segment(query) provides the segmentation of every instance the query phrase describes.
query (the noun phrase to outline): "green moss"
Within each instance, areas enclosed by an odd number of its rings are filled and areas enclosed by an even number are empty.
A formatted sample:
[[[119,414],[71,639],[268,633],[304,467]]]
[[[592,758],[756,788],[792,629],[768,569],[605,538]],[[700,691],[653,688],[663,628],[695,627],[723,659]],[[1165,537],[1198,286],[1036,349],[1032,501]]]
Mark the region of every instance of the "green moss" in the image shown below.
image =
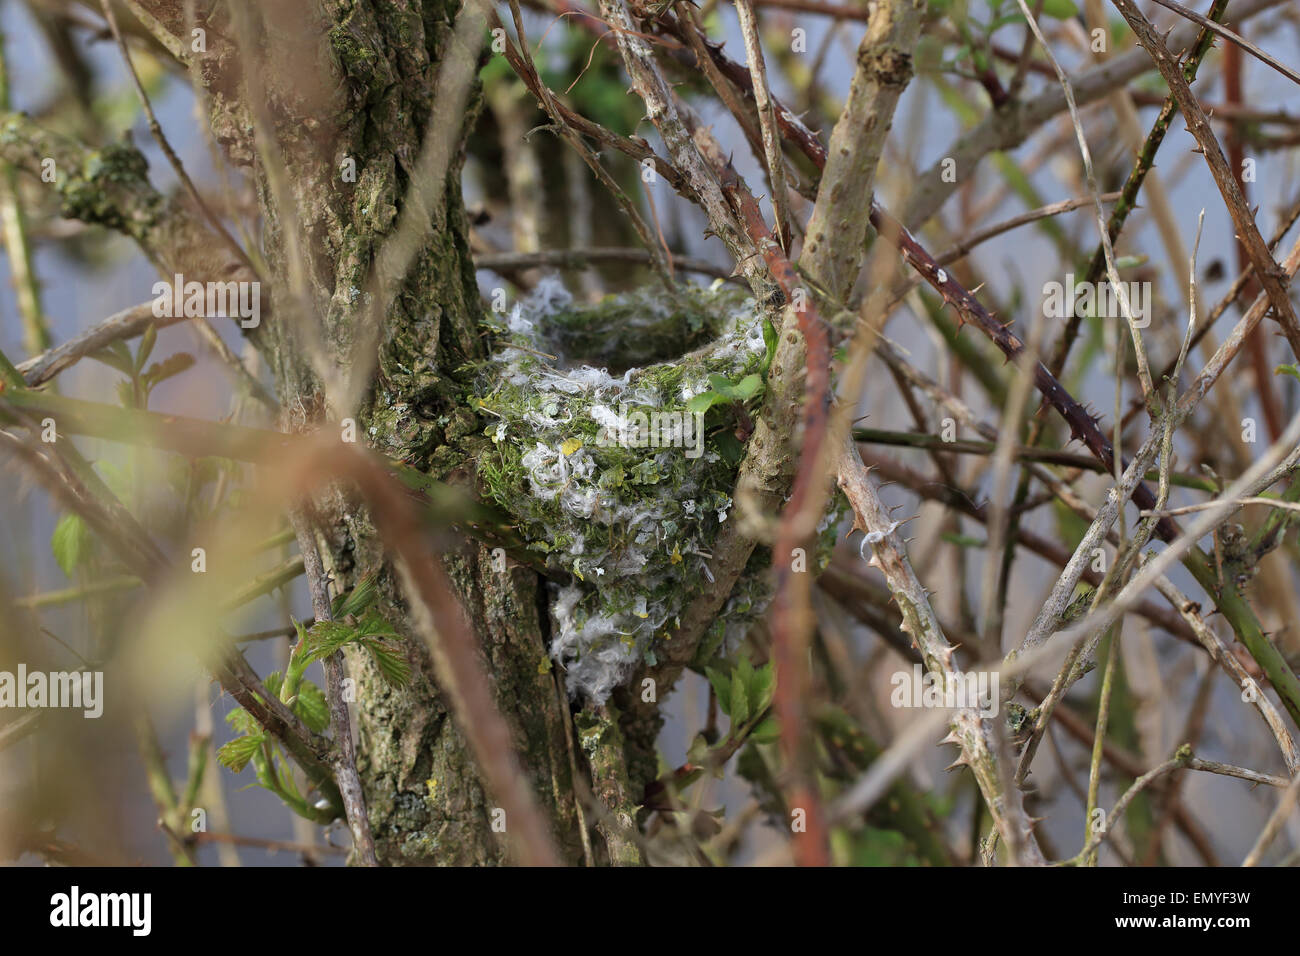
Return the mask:
[[[551,316],[543,332],[545,342],[559,354],[575,357],[618,374],[630,368],[671,361],[708,343],[722,332],[721,318],[743,301],[739,293],[732,290],[707,292],[693,286],[672,299],[656,286],[612,297],[595,306],[561,311]]]
[[[735,431],[757,411],[761,389],[746,404],[723,402],[700,414],[690,400],[711,389],[710,376],[735,382],[764,372],[768,347],[754,303],[729,290],[692,288],[670,302],[655,288],[613,297],[595,306],[574,306],[560,287],[544,285],[508,317],[504,349],[478,369],[475,401],[489,445],[478,457],[478,473],[486,496],[513,518],[526,546],[566,584],[552,594],[552,656],[564,666],[570,689],[599,703],[641,663],[655,664],[658,644],[678,626],[680,612],[692,598],[712,586],[709,563],[719,530],[729,517],[740,458]],[[764,608],[768,599],[767,552],[758,551],[702,645],[706,658],[739,634]],[[591,351],[568,351],[580,345],[615,363],[692,344],[698,347],[663,362],[628,369],[621,375],[580,363],[591,360]],[[828,520],[822,551],[828,556],[834,533]]]
[[[69,172],[66,178],[57,181],[62,201],[61,215],[140,235],[153,226],[156,210],[146,209],[146,214],[128,220],[122,213],[123,205],[120,200],[119,188],[126,188],[144,196],[151,193],[147,178],[147,162],[138,149],[124,144],[111,144],[100,150],[87,153],[80,169]]]
[[[719,451],[719,441],[736,430],[737,409],[719,404],[705,416],[691,411],[689,400],[708,389],[710,374],[735,380],[761,370],[767,352],[759,320],[749,303],[733,291],[693,289],[666,303],[654,289],[613,297],[594,307],[574,307],[562,290],[552,285],[511,314],[505,348],[479,370],[475,399],[490,444],[477,463],[486,496],[515,518],[520,537],[558,576],[574,582],[555,595],[552,655],[567,667],[570,687],[600,701],[643,658],[653,663],[655,642],[672,630],[686,601],[708,585],[710,549],[731,508],[738,461]],[[592,357],[569,349],[598,347],[598,357],[618,363],[668,350],[674,359],[612,375],[604,368],[572,364]],[[703,347],[679,355],[676,350],[692,343]]]

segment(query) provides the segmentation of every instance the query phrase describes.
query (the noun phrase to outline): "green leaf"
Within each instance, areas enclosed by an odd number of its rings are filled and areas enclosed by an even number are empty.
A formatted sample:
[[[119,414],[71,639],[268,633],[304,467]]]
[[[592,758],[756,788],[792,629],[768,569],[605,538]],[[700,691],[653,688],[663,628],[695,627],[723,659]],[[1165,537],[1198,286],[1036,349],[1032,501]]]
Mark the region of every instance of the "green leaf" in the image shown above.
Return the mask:
[[[135,372],[134,360],[126,346],[120,341],[115,341],[105,348],[93,353],[89,357],[111,367],[129,377],[133,377]]]
[[[369,609],[377,593],[377,575],[373,573],[363,577],[348,593],[335,597],[332,610],[335,617],[344,617],[350,615],[359,616]]]
[[[55,559],[68,577],[72,578],[76,569],[89,557],[89,552],[92,542],[88,527],[78,514],[66,513],[59,518],[51,537],[51,548]]]
[[[720,708],[724,714],[730,716],[731,696],[731,679],[713,668],[706,668],[706,676],[713,689]]]
[[[265,739],[263,734],[240,736],[217,749],[217,758],[221,764],[236,773],[242,771],[252,757],[257,753]]]
[[[706,412],[716,404],[729,402],[730,398],[715,391],[707,391],[693,397],[687,401],[687,410],[693,414]]]
[[[712,748],[702,733],[697,733],[692,740],[686,754],[687,763],[697,765],[695,771],[688,771],[686,775],[679,777],[675,775],[673,782],[679,793],[702,774],[698,767],[712,763]]]
[[[744,686],[747,697],[750,685],[754,674],[754,669],[752,664],[747,657],[742,656],[738,659],[736,667],[733,673],[733,683],[739,680]]]
[[[761,391],[764,385],[762,376],[756,373],[748,375],[738,383],[733,383],[724,376],[714,373],[708,376],[710,390],[695,396],[687,401],[687,410],[693,413],[704,413],[717,404],[729,403],[737,401],[747,401]]]
[[[762,327],[765,346],[765,356],[761,372],[766,376],[774,359],[779,339],[779,335],[773,323],[769,319],[764,318]]]
[[[399,687],[407,685],[411,677],[410,664],[399,648],[385,641],[368,637],[361,642],[370,653],[381,674],[390,686]]]
[[[162,361],[151,365],[142,377],[147,387],[151,389],[163,381],[180,374],[192,367],[195,363],[195,359],[188,353],[180,352],[170,356]]]
[[[733,390],[733,395],[736,400],[747,401],[755,396],[763,387],[762,378],[757,374],[750,374],[737,383]]]
[[[1300,367],[1295,364],[1281,364],[1275,370],[1275,374],[1288,374],[1300,381]]]
[[[775,686],[775,674],[773,662],[769,661],[766,665],[753,671],[748,683],[749,689],[749,698],[755,713],[759,713],[771,704]]]
[[[711,389],[728,399],[733,398],[733,383],[723,375],[716,373],[712,373],[708,375],[708,381]]]
[[[718,452],[729,466],[736,466],[743,460],[745,452],[744,447],[731,431],[723,430],[718,433],[713,441]]]
[[[374,637],[398,640],[400,636],[393,627],[376,611],[372,609],[366,613],[356,627],[358,639]]]
[[[730,692],[731,691],[729,716],[731,721],[733,731],[748,720],[751,713],[746,682],[739,669],[732,675]]]
[[[329,712],[327,700],[322,690],[310,681],[303,680],[299,685],[297,696],[293,705],[293,710],[311,730],[317,733],[323,732],[329,724]]]
[[[152,352],[157,340],[157,327],[152,322],[146,329],[142,336],[133,364],[134,371],[138,373]]]
[[[241,708],[236,708],[226,715],[225,719],[232,729],[241,734],[255,734],[260,730],[259,726],[253,717]]]
[[[694,396],[688,400],[686,407],[689,412],[693,414],[707,412],[715,402],[724,400],[714,392],[704,392]]]
[[[333,621],[321,621],[315,623],[307,632],[303,650],[302,659],[306,664],[327,658],[347,644],[359,639],[355,628],[341,622]]]
[[[755,743],[763,744],[775,742],[779,737],[779,724],[775,715],[769,715],[756,726],[749,734],[749,740]]]

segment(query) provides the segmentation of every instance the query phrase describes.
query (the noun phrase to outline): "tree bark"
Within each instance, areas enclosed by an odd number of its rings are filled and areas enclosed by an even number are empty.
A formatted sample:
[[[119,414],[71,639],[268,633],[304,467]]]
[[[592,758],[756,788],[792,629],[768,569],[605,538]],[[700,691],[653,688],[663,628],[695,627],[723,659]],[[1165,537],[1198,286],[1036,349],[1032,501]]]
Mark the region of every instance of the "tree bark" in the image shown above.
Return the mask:
[[[265,226],[274,303],[294,303],[294,267],[300,262],[311,314],[318,317],[328,358],[344,374],[367,312],[363,297],[378,250],[395,229],[424,138],[442,61],[460,5],[454,0],[392,3],[335,0],[319,4],[267,4],[245,14],[257,22],[204,19],[209,54],[201,60],[213,128],[231,161],[254,169]],[[432,665],[407,616],[397,579],[385,562],[383,547],[363,509],[336,491],[324,512],[331,519],[330,564],[339,587],[381,568],[381,609],[406,640],[415,676],[409,688],[389,688],[363,655],[349,656],[349,669],[358,686],[359,765],[379,860],[388,864],[485,864],[505,862],[506,844],[464,738],[432,678]],[[460,187],[464,145],[482,104],[476,84],[460,128],[433,131],[456,138],[456,150],[429,230],[385,320],[376,367],[356,425],[372,446],[440,478],[473,482],[465,448],[484,427],[465,406],[467,387],[455,370],[486,355],[480,328],[481,312]],[[582,757],[572,749],[567,708],[549,668],[545,587],[528,568],[494,569],[493,557],[479,544],[459,540],[439,549],[480,641],[486,669],[495,683],[498,705],[511,724],[521,761],[552,824],[556,844],[567,863],[583,859],[572,771]],[[279,309],[258,343],[273,371],[287,429],[323,425],[331,416],[321,384],[306,357],[311,346],[286,309]],[[176,36],[189,36],[182,3],[157,2],[151,10]],[[261,134],[268,119],[275,135]]]

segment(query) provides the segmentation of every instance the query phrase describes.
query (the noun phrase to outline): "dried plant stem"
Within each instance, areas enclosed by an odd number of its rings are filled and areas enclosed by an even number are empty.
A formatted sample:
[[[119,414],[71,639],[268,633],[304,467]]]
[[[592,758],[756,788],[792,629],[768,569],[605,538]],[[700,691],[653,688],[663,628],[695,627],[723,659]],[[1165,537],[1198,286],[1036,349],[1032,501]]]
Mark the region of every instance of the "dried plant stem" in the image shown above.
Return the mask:
[[[1050,119],[1068,109],[1062,89],[1052,88],[1033,98],[1011,104],[1006,109],[994,112],[959,136],[941,155],[942,159],[916,177],[917,186],[904,206],[900,218],[914,230],[929,221],[958,187],[959,183],[945,181],[941,171],[944,158],[956,163],[959,181],[964,182],[983,158],[993,152],[1010,150],[1018,146]],[[1071,80],[1077,105],[1081,107],[1099,100],[1150,70],[1151,58],[1136,48],[1079,74]],[[1281,4],[1284,0],[1236,0],[1233,9],[1234,20],[1239,23]],[[1168,43],[1171,49],[1191,49],[1201,31],[1195,24],[1184,23],[1170,34]]]
[[[1106,664],[1101,686],[1093,750],[1091,757],[1087,795],[1085,806],[1085,840],[1094,811],[1097,807],[1101,780],[1102,751],[1108,728],[1115,670],[1122,629],[1117,625],[1110,630]],[[1088,865],[1096,865],[1096,853],[1087,859]]]

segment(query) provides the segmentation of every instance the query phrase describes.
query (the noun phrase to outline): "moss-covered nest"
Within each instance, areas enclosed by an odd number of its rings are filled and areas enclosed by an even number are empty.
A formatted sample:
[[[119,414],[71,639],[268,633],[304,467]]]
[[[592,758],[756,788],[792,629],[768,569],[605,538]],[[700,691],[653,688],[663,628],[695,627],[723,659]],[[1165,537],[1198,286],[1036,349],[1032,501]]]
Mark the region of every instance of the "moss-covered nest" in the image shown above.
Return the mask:
[[[764,372],[768,349],[763,320],[750,298],[723,286],[685,288],[675,300],[655,288],[614,296],[595,306],[577,306],[558,281],[547,279],[508,315],[502,346],[480,376],[477,396],[494,449],[479,462],[488,495],[514,518],[529,547],[573,583],[554,587],[552,658],[564,668],[570,692],[601,703],[644,660],[655,663],[655,645],[671,631],[688,600],[710,585],[708,559],[720,526],[728,520],[739,459],[734,410],[722,404],[705,415],[688,407],[692,399],[711,390],[710,375],[737,382]],[[721,620],[739,633],[764,602],[765,581],[752,574],[738,586]],[[650,356],[662,360],[642,367],[635,363]]]

